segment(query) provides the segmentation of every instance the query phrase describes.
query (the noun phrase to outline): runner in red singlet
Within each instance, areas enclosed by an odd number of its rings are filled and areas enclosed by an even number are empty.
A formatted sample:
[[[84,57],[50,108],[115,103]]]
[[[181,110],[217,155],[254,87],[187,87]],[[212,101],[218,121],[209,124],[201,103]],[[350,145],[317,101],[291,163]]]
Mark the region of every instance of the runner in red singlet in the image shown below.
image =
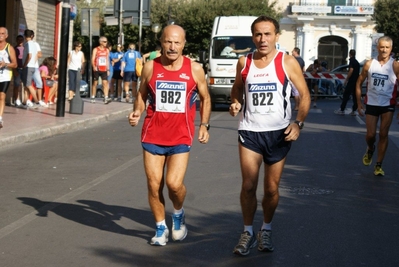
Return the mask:
[[[195,129],[194,122],[196,111],[196,104],[197,92],[200,98],[200,110],[201,122],[199,126],[198,141],[203,144],[207,143],[209,138],[208,132],[211,109],[211,104],[203,69],[199,64],[182,55],[185,43],[185,31],[178,25],[169,25],[164,29],[161,40],[163,55],[146,63],[143,68],[139,92],[132,112],[129,116],[129,123],[133,126],[137,125],[146,105],[146,101],[149,100],[147,111],[142,132],[142,140],[144,164],[147,179],[149,203],[156,222],[156,234],[150,241],[151,245],[164,245],[168,242],[169,232],[165,219],[165,201],[162,192],[165,183],[169,191],[169,196],[173,204],[174,210],[172,217],[172,240],[183,240],[187,234],[183,204],[186,193],[186,188],[184,184],[184,178],[188,163],[190,149],[193,141]]]

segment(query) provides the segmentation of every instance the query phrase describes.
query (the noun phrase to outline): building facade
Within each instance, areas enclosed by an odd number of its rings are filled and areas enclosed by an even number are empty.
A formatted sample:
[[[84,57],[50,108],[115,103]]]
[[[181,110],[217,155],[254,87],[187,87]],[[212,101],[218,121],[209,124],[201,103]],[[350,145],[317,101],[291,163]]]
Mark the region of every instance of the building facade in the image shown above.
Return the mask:
[[[23,35],[25,29],[30,29],[34,31],[35,35],[34,39],[40,44],[43,54],[43,58],[53,56],[57,58],[59,49],[58,47],[59,43],[59,27],[61,19],[62,2],[55,0],[5,0],[5,9],[2,9],[4,13],[0,22],[1,25],[6,27],[9,32],[9,36],[8,40],[11,44],[15,44],[15,42],[17,35]]]
[[[279,41],[280,49],[291,52],[294,47],[300,48],[302,56],[305,62],[305,66],[310,65],[315,58],[328,63],[328,69],[332,69],[340,65],[347,64],[348,60],[348,53],[350,49],[355,49],[357,58],[360,63],[374,56],[376,52],[375,41],[379,36],[383,35],[375,32],[375,22],[371,19],[374,12],[374,4],[375,0],[279,0],[280,5],[284,10],[284,17],[280,20],[281,34]]]

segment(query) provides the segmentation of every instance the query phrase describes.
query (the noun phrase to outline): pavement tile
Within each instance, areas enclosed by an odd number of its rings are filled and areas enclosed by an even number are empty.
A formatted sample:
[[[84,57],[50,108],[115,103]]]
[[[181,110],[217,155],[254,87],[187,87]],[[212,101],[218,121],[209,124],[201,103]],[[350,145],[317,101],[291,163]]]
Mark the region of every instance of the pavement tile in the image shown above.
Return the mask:
[[[41,107],[34,109],[28,109],[18,108],[10,106],[6,106],[3,115],[4,126],[0,131],[0,148],[16,144],[19,144],[49,137],[59,134],[76,130],[96,124],[114,118],[127,116],[132,110],[132,104],[124,102],[112,102],[106,105],[103,103],[103,99],[96,99],[96,103],[90,103],[89,98],[83,98],[83,114],[71,114],[68,100],[65,104],[65,112],[63,117],[56,117],[56,104],[52,105],[47,108]]]

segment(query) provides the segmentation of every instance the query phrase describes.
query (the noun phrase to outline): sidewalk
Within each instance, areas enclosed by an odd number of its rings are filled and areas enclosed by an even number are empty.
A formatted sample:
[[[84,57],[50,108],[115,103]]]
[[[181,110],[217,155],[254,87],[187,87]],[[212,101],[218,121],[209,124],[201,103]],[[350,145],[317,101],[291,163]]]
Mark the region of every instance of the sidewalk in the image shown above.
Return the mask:
[[[0,131],[0,149],[4,147],[36,140],[84,128],[107,120],[113,118],[127,116],[132,110],[132,103],[120,102],[112,102],[106,105],[103,103],[103,99],[97,99],[95,104],[89,102],[89,98],[82,98],[84,102],[83,115],[69,113],[69,101],[65,102],[65,112],[64,117],[56,117],[56,105],[52,105],[48,108],[40,107],[36,109],[23,109],[10,106],[6,106],[3,115],[4,126]]]

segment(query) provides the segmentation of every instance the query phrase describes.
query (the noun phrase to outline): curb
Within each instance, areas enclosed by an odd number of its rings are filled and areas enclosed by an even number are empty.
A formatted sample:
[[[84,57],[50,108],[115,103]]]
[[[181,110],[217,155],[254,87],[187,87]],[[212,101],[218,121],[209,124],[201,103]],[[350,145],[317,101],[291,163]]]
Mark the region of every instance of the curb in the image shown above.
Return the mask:
[[[104,122],[114,118],[120,118],[127,115],[131,112],[131,108],[124,110],[115,112],[90,118],[74,121],[76,122],[67,123],[46,127],[42,129],[36,130],[26,133],[16,135],[0,139],[0,148],[8,147],[12,145],[18,144],[22,144],[28,142],[39,140],[65,133],[67,133],[79,130],[96,125],[101,122]]]

